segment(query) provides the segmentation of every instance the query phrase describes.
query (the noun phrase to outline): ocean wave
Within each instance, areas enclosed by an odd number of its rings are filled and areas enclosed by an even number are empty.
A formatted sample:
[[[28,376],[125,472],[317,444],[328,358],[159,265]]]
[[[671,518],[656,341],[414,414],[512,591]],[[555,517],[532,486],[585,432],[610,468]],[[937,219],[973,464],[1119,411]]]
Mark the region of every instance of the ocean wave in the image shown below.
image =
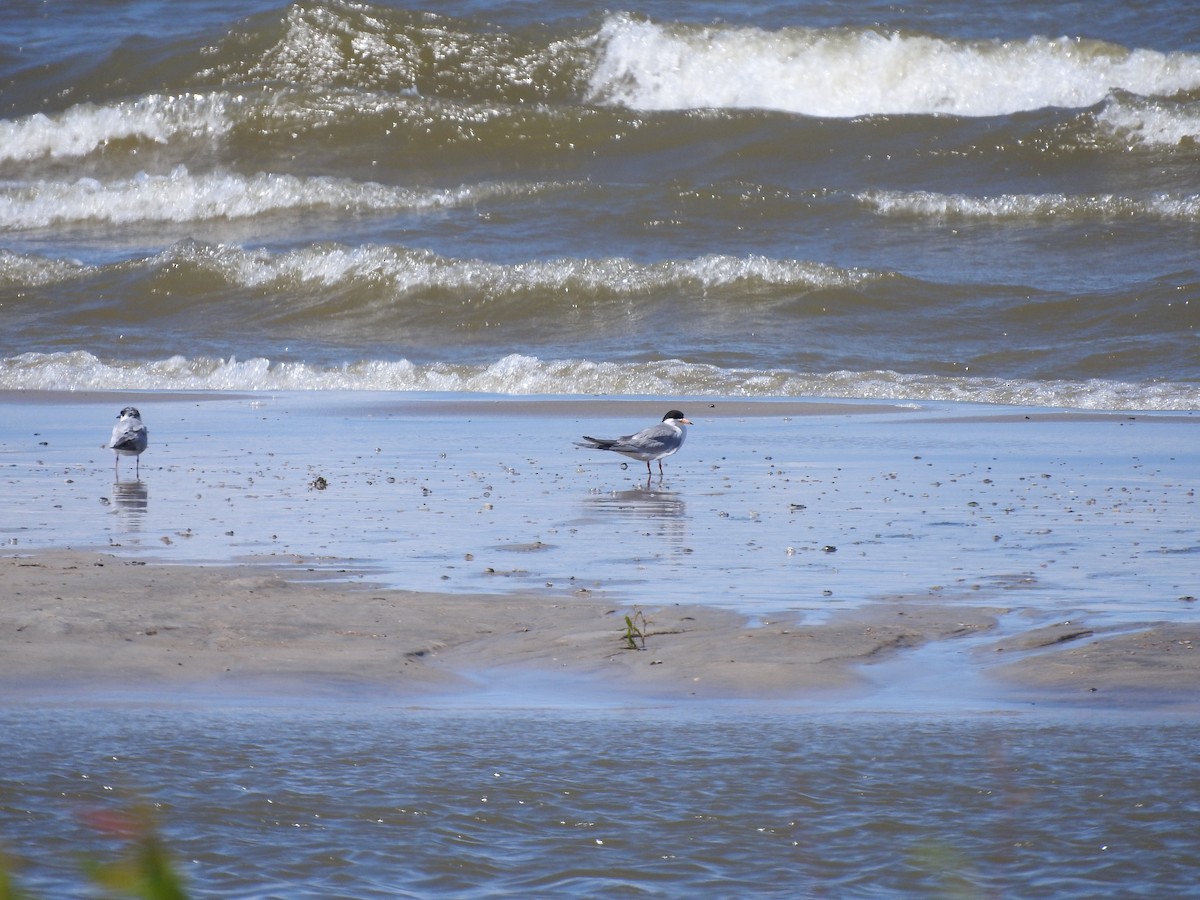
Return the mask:
[[[217,257],[208,257],[238,286],[261,286],[267,284],[319,283],[325,286],[367,281],[375,285],[387,280],[395,294],[444,289],[466,297],[555,293],[567,297],[580,294],[579,303],[587,296],[635,296],[688,287],[708,292],[754,285],[800,287],[813,289],[855,286],[882,276],[815,263],[772,259],[759,256],[737,257],[715,254],[693,259],[644,264],[621,258],[596,260],[568,259],[502,264],[479,260],[446,258],[430,252],[383,247],[331,247],[310,247],[280,255],[223,248]]]
[[[880,215],[928,218],[993,219],[1085,219],[1140,218],[1200,222],[1200,195],[1176,198],[1163,195],[1147,199],[1136,199],[1112,195],[1074,196],[1059,194],[1029,194],[977,197],[920,191],[902,192],[872,190],[855,195],[859,202]]]
[[[430,291],[470,298],[553,293],[581,303],[588,296],[642,296],[670,290],[689,289],[703,292],[740,291],[753,287],[783,287],[810,290],[853,288],[888,278],[886,274],[797,260],[784,260],[755,255],[742,257],[719,254],[655,263],[640,263],[620,257],[595,260],[570,258],[509,264],[444,257],[429,251],[383,246],[312,245],[283,253],[186,240],[144,260],[92,266],[0,251],[0,278],[10,284],[47,284],[94,275],[100,276],[117,266],[126,274],[140,268],[149,277],[166,272],[196,271],[218,276],[228,287],[289,290],[309,286],[320,289],[383,285],[392,297]]]
[[[44,157],[57,158],[81,157],[101,149],[114,142],[130,140],[164,144],[180,135],[207,140],[219,139],[230,131],[237,117],[234,108],[239,103],[227,93],[169,96],[155,94],[132,100],[100,105],[88,103],[74,106],[56,115],[38,113],[15,120],[0,120],[0,162],[37,160]]]
[[[175,357],[149,362],[105,361],[85,351],[65,353],[28,353],[0,361],[0,390],[245,391],[384,391],[527,395],[588,395],[825,398],[986,403],[1000,405],[1101,410],[1186,411],[1200,409],[1200,385],[1162,382],[1137,383],[1100,380],[1049,381],[908,374],[891,371],[837,371],[826,373],[728,368],[669,359],[640,363],[597,362],[584,360],[546,360],[513,354],[486,365],[370,360],[324,367],[299,362]]]
[[[1200,146],[1200,101],[1159,98],[1151,100],[1121,96],[1111,99],[1096,116],[1096,127],[1101,136],[1128,148],[1157,147],[1169,148],[1188,147],[1194,149]]]
[[[16,253],[0,247],[0,286],[18,288],[26,288],[59,284],[84,278],[96,272],[95,268],[72,260],[49,258],[33,255]]]
[[[1032,37],[1022,41],[966,41],[872,29],[819,29],[795,27],[773,31],[744,27],[662,24],[625,14],[608,17],[595,39],[597,60],[589,81],[589,100],[641,110],[676,110],[701,108],[768,109],[820,117],[849,117],[886,114],[940,114],[962,116],[993,116],[1052,107],[1083,108],[1097,104],[1117,90],[1143,96],[1165,96],[1200,88],[1200,55],[1178,52],[1169,54],[1080,39]]]
[[[404,135],[406,160],[414,166],[444,164],[448,148],[483,149],[491,158],[562,152],[606,145],[616,131],[628,130],[630,114],[619,110],[580,106],[507,103],[475,99],[456,99],[356,88],[321,89],[290,86],[271,90],[248,85],[238,91],[180,96],[152,95],[136,100],[81,104],[56,113],[38,113],[15,120],[0,120],[0,165],[61,172],[58,163],[85,164],[126,175],[145,167],[165,171],[178,163],[195,169],[194,160],[231,159],[245,169],[254,164],[277,165],[278,145],[305,146],[310,167],[335,167],[351,159],[365,166],[377,164],[384,152],[379,140]]]
[[[422,96],[524,103],[564,100],[576,94],[586,53],[582,34],[553,35],[540,31],[528,37],[433,13],[329,0],[323,3],[290,5],[274,35],[232,36],[219,51],[214,73],[225,85],[276,84],[324,90],[347,88]],[[269,45],[251,57],[243,51],[246,39],[269,41]]]
[[[140,173],[134,178],[106,182],[89,176],[71,181],[44,180],[0,186],[0,228],[15,230],[32,229],[78,223],[134,224],[160,222],[176,223],[249,218],[282,211],[329,210],[351,214],[458,207],[501,196],[537,193],[555,186],[496,183],[463,186],[456,188],[409,188],[323,176],[310,177],[265,173],[248,176],[225,171],[193,175],[182,165],[167,174]]]
[[[53,112],[0,121],[0,165],[97,157],[112,165],[133,165],[146,145],[161,149],[161,172],[173,164],[235,152],[240,157],[320,133],[331,142],[326,152],[353,154],[389,135],[404,135],[408,154],[435,161],[448,147],[485,148],[491,155],[555,153],[607,145],[615,133],[631,135],[647,111],[765,109],[841,118],[888,114],[986,116],[1052,107],[1084,109],[1099,105],[1088,140],[1125,146],[1182,146],[1200,138],[1200,110],[1185,92],[1200,89],[1200,54],[1164,53],[1076,39],[1031,37],[1022,41],[969,41],[871,29],[756,28],[658,23],[624,14],[608,15],[598,30],[529,32],[524,37],[441,16],[343,3],[290,6],[281,24],[258,22],[250,32],[233,34],[212,51],[214,68],[191,73],[136,99],[96,100]],[[270,44],[266,51],[247,55],[246,42]]]

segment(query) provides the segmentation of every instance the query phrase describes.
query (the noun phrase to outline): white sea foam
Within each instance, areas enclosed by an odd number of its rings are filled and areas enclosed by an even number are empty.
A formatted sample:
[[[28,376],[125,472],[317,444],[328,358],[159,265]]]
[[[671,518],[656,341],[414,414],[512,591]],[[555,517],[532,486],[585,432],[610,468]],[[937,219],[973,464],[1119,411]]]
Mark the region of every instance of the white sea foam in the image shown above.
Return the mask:
[[[1047,218],[1107,218],[1132,217],[1190,222],[1200,221],[1200,196],[1173,197],[1161,195],[1146,199],[1136,199],[1108,194],[1088,196],[1071,196],[1060,194],[1008,194],[991,197],[980,197],[919,191],[913,192],[869,191],[855,195],[859,202],[881,215],[941,218],[992,219]]]
[[[1162,100],[1148,101],[1134,98],[1120,97],[1107,102],[1095,119],[1100,134],[1129,147],[1176,147],[1189,144],[1193,146],[1200,142],[1200,104],[1193,102],[1181,102]]]
[[[0,390],[267,391],[382,391],[471,393],[525,395],[609,395],[837,398],[901,401],[947,401],[1098,410],[1143,410],[1180,411],[1200,409],[1200,386],[1166,382],[1052,381],[912,375],[887,371],[804,373],[785,370],[733,369],[669,359],[645,363],[596,362],[583,360],[546,360],[514,354],[485,365],[417,364],[407,360],[368,360],[323,368],[299,362],[176,357],[144,363],[103,360],[85,351],[65,353],[29,353],[0,361]]]
[[[1098,103],[1117,90],[1150,97],[1200,88],[1200,54],[1156,52],[1076,39],[1032,37],[1022,41],[963,41],[874,30],[790,28],[772,32],[750,27],[664,25],[624,15],[612,15],[605,21],[596,38],[597,61],[589,83],[591,100],[643,110],[714,108],[762,108],[816,116],[843,117],[876,114],[944,114],[964,116],[991,116],[1050,107],[1084,108]]]
[[[447,189],[398,187],[331,177],[308,177],[263,173],[248,176],[229,172],[217,172],[194,175],[181,165],[168,174],[142,174],[130,179],[109,182],[86,177],[71,181],[41,181],[0,185],[0,229],[34,229],[74,223],[132,224],[154,222],[182,222],[247,218],[281,211],[330,209],[350,213],[456,207],[498,196],[547,188],[495,183]]]
[[[212,139],[224,136],[233,126],[232,107],[241,101],[224,93],[170,96],[151,95],[134,100],[106,105],[81,104],[56,115],[38,113],[15,120],[0,120],[0,161],[28,161],[45,157],[66,158],[83,156],[96,151],[111,142],[134,139],[163,144],[180,135]]]
[[[51,259],[34,255],[18,254],[0,247],[0,285],[12,285],[19,288],[55,284],[85,277],[95,269],[75,261],[63,259]]]
[[[267,50],[249,70],[247,78],[298,84],[327,86],[350,83],[358,87],[382,87],[410,75],[411,65],[404,45],[391,35],[387,24],[358,4],[292,4],[284,17],[285,33],[277,44]]]
[[[500,296],[539,292],[560,294],[568,299],[583,293],[598,296],[637,296],[674,288],[711,292],[755,286],[783,286],[810,289],[852,288],[890,277],[885,273],[843,268],[808,261],[775,259],[757,255],[743,257],[719,254],[647,264],[623,258],[546,260],[509,264],[444,257],[430,251],[375,245],[315,244],[278,254],[263,248],[248,249],[234,245],[184,241],[141,261],[116,263],[126,270],[137,265],[150,271],[186,264],[218,275],[230,286],[249,288],[311,286],[329,288],[356,282],[385,283],[395,295],[443,289],[465,296]],[[0,251],[0,282],[17,285],[48,284],[96,275],[106,267]]]
[[[153,262],[160,266],[182,257],[218,271],[231,283],[246,287],[303,283],[330,286],[355,280],[388,281],[397,293],[447,288],[461,294],[499,296],[536,291],[558,292],[569,298],[573,292],[610,296],[644,295],[667,288],[690,286],[705,292],[752,283],[820,288],[853,287],[885,276],[864,271],[848,270],[812,262],[773,259],[760,256],[739,257],[717,254],[692,259],[643,264],[622,258],[596,260],[566,259],[506,264],[443,257],[431,252],[392,247],[324,245],[307,247],[281,254],[223,246],[185,244],[167,251]]]

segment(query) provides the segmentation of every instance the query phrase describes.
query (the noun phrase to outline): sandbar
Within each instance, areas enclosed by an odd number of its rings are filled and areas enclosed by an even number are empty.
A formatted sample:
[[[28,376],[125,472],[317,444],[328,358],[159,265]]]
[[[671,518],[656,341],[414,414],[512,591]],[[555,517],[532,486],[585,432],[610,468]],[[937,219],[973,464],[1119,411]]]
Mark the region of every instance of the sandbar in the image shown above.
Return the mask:
[[[898,711],[970,695],[976,709],[1062,704],[1081,708],[1190,707],[1200,682],[1196,473],[1198,415],[1010,409],[955,404],[682,398],[675,401],[697,425],[665,475],[572,445],[579,434],[611,432],[661,416],[663,400],[643,398],[524,398],[386,394],[0,394],[0,458],[8,508],[0,524],[0,699],[127,690],[395,697],[430,704],[508,692],[547,702],[788,701],[831,709],[884,707]],[[137,403],[152,432],[137,480],[100,447],[118,408]]]
[[[969,608],[925,598],[894,598],[808,625],[787,616],[751,620],[733,611],[702,605],[628,608],[585,595],[468,595],[412,592],[335,583],[259,566],[172,565],[83,551],[52,550],[0,558],[6,603],[0,609],[0,693],[11,699],[49,693],[140,690],[157,695],[172,691],[267,692],[349,697],[362,692],[436,704],[438,697],[476,693],[493,681],[541,679],[560,686],[555,701],[570,705],[572,690],[584,685],[616,700],[785,700],[832,703],[870,692],[872,665],[934,642],[970,642],[974,648],[962,663],[995,676],[996,701],[1191,704],[1200,676],[1200,627],[1162,622],[1106,635],[1080,624],[1033,628],[996,637],[1002,608]]]

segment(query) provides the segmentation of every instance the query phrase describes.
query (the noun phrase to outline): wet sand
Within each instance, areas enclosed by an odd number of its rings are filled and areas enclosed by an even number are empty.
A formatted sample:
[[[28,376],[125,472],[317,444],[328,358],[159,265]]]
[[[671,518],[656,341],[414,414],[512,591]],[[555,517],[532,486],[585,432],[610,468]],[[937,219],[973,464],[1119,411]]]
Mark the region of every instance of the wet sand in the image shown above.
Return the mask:
[[[775,696],[845,688],[860,682],[854,667],[879,655],[990,624],[984,613],[963,624],[958,615],[934,608],[887,609],[887,617],[856,614],[816,628],[775,621],[748,628],[744,617],[730,611],[702,606],[629,609],[591,598],[524,595],[468,596],[397,591],[289,581],[284,574],[253,567],[178,566],[123,560],[104,554],[47,551],[29,557],[0,559],[8,601],[0,618],[4,683],[163,686],[188,682],[240,685],[324,682],[412,694],[469,688],[474,678],[502,679],[505,670],[535,670],[549,677],[598,677],[610,691],[669,697]],[[635,630],[624,621],[632,613]]]
[[[254,566],[216,567],[151,563],[80,551],[47,551],[0,559],[6,601],[0,613],[0,695],[91,693],[96,691],[277,693],[322,696],[388,696],[418,703],[544,680],[537,692],[544,699],[569,706],[573,696],[605,695],[613,701],[753,699],[835,703],[850,697],[870,698],[872,665],[902,660],[905,653],[932,643],[972,643],[960,664],[992,677],[995,705],[1074,700],[1094,707],[1139,704],[1194,706],[1200,675],[1200,625],[1152,622],[1108,635],[1076,622],[1012,632],[996,640],[1003,609],[941,605],[931,598],[882,601],[809,626],[789,616],[751,621],[736,612],[706,606],[620,607],[589,597],[433,594],[290,580],[285,572]]]
[[[138,399],[152,434],[140,482],[111,484],[111,462],[92,434],[128,396],[10,395],[0,400],[10,423],[0,434],[10,490],[9,547],[0,559],[0,696],[199,691],[402,697],[415,704],[482,695],[535,696],[550,704],[741,699],[842,706],[878,702],[904,712],[906,684],[951,698],[970,688],[984,709],[1057,702],[1084,708],[1191,707],[1200,679],[1200,605],[1187,557],[1195,552],[1195,417],[796,402],[694,401],[684,408],[698,424],[663,482],[644,483],[636,468],[568,449],[582,423],[616,424],[650,417],[662,402],[371,397],[303,398],[154,395]],[[362,424],[352,443],[321,442],[333,407],[345,429]],[[443,428],[430,447],[387,450]],[[1016,434],[1010,455],[995,436]]]

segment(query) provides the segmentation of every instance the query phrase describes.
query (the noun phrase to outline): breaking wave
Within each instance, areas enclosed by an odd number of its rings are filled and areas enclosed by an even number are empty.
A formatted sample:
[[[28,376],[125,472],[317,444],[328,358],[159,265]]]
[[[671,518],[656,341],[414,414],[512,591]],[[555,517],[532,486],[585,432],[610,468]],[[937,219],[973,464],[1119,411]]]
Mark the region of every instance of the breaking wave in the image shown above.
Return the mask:
[[[1004,195],[993,197],[976,197],[925,192],[868,191],[857,195],[859,202],[881,215],[945,218],[988,219],[1054,218],[1058,219],[1139,217],[1187,222],[1200,222],[1200,196],[1181,197],[1159,196],[1148,199],[1136,199],[1111,195],[1073,196],[1058,194],[1034,195]]]
[[[45,157],[65,158],[84,156],[117,141],[140,141],[163,144],[180,134],[198,138],[218,139],[229,132],[235,120],[232,108],[237,103],[227,93],[205,95],[167,96],[157,94],[133,100],[101,105],[88,103],[74,106],[55,116],[39,113],[15,120],[0,120],[0,161],[30,161]]]
[[[640,363],[546,360],[515,354],[484,365],[368,360],[326,368],[300,362],[175,357],[146,363],[121,363],[80,351],[68,353],[30,353],[0,361],[0,390],[84,391],[89,390],[153,391],[383,391],[534,395],[582,395],[709,396],[775,398],[836,398],[917,401],[949,401],[1073,409],[1182,411],[1200,409],[1200,385],[1118,382],[1101,380],[1043,381],[902,374],[894,371],[839,371],[824,373],[728,368],[669,359]]]
[[[309,177],[264,173],[248,176],[225,172],[194,175],[183,165],[164,175],[142,173],[131,179],[107,183],[91,177],[70,181],[41,181],[22,185],[0,186],[0,228],[31,229],[74,223],[128,224],[162,222],[180,223],[220,219],[242,219],[284,211],[327,209],[349,214],[446,208],[468,205],[492,198],[554,189],[553,185],[484,184],[447,189],[398,187],[323,176]]]
[[[106,271],[140,269],[145,275],[189,269],[219,276],[227,287],[288,289],[310,284],[320,288],[387,285],[394,295],[437,289],[468,297],[552,293],[557,295],[632,296],[682,288],[712,291],[759,286],[777,286],[816,290],[859,287],[891,276],[797,260],[781,260],[756,255],[740,257],[719,254],[647,264],[621,258],[549,260],[507,264],[444,257],[428,251],[379,246],[313,245],[282,253],[186,240],[143,260],[96,267],[0,250],[0,283],[34,285],[103,275]]]
[[[972,116],[995,116],[1050,107],[1085,108],[1099,103],[1116,90],[1144,96],[1170,95],[1200,88],[1200,56],[1186,53],[1165,53],[1073,38],[1031,37],[1022,41],[986,40],[968,41],[871,29],[819,29],[795,27],[773,31],[744,27],[661,24],[627,15],[610,16],[595,38],[599,54],[589,82],[591,100],[645,110],[712,108],[774,110],[821,117],[910,114]]]

